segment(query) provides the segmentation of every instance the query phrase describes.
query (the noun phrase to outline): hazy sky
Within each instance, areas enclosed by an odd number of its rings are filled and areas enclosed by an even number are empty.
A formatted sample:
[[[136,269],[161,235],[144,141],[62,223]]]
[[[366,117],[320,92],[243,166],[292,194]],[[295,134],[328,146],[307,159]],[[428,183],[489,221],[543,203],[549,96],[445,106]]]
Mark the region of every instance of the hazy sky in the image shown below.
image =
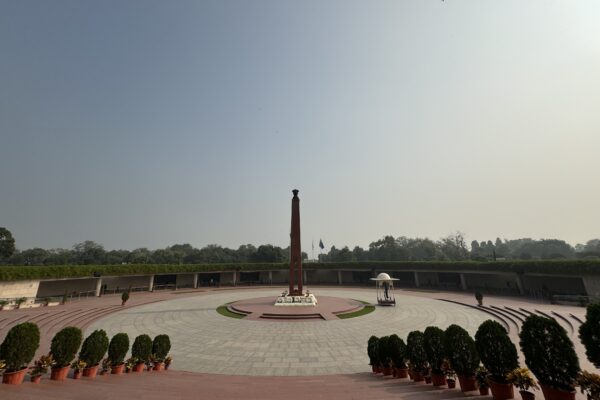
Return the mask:
[[[46,1],[0,0],[0,225],[12,231],[19,247],[66,247],[90,239],[112,248],[160,247],[187,242],[198,247],[213,243],[234,247],[244,243],[288,245],[292,188],[300,189],[303,249],[310,253],[311,240],[337,246],[365,245],[387,234],[437,238],[460,229],[471,240],[527,237],[564,239],[573,244],[600,236],[600,3],[596,1],[460,1],[456,0],[374,1],[81,1]]]

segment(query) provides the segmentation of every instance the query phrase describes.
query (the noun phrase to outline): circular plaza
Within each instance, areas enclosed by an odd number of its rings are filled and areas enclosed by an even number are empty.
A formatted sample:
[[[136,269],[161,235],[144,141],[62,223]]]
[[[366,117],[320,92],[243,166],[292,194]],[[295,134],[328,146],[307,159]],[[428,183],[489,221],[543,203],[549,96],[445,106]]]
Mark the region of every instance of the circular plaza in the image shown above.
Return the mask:
[[[150,336],[165,333],[170,336],[173,345],[171,352],[176,362],[176,369],[193,372],[234,375],[283,376],[300,376],[355,373],[369,371],[366,343],[371,335],[383,336],[395,333],[404,338],[411,330],[421,330],[431,325],[446,327],[451,324],[458,324],[473,334],[479,325],[490,316],[480,311],[461,305],[430,298],[416,296],[400,292],[397,297],[397,307],[377,307],[374,312],[354,318],[344,319],[312,320],[295,321],[239,319],[225,317],[215,311],[219,306],[248,299],[273,297],[273,302],[277,295],[277,288],[266,289],[223,290],[200,296],[183,297],[147,304],[117,312],[95,321],[87,329],[88,333],[96,329],[105,329],[110,336],[120,332],[127,332],[131,338],[146,332]],[[315,291],[318,296],[346,299],[362,302],[374,302],[375,293],[364,289],[332,289],[320,288]]]

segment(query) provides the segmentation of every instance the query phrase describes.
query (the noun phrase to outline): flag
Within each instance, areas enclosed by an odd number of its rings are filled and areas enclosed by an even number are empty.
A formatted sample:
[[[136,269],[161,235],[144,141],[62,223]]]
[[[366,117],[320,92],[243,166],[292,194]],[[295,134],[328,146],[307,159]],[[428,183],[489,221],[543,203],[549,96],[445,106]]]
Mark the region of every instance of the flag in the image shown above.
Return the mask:
[[[324,249],[325,247],[322,241],[322,239],[320,239],[319,244],[320,249]]]

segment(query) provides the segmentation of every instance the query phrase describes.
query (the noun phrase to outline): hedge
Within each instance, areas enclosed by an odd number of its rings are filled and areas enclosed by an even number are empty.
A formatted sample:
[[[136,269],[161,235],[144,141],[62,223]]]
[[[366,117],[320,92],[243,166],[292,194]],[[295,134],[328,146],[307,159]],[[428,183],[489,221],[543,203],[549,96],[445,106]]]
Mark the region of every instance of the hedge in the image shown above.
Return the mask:
[[[514,261],[480,262],[470,261],[410,261],[388,262],[380,261],[348,262],[304,263],[303,268],[307,270],[315,270],[338,269],[372,271],[411,271],[415,270],[448,272],[459,271],[475,272],[520,273],[539,273],[565,275],[600,275],[600,260],[518,260]],[[9,281],[35,279],[71,278],[92,277],[94,273],[106,276],[208,272],[285,270],[289,268],[289,263],[228,263],[226,264],[139,264],[117,265],[73,265],[51,266],[0,266],[0,281]]]

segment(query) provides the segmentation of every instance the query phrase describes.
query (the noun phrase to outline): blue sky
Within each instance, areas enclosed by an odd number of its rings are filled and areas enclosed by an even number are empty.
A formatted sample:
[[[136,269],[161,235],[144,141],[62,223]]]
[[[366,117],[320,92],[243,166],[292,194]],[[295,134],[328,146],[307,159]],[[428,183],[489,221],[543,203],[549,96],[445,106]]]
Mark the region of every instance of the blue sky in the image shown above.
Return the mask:
[[[471,240],[526,237],[564,239],[574,244],[599,236],[600,116],[600,4],[595,1],[238,1],[1,1],[0,8],[0,223],[12,231],[19,247],[67,247],[84,240],[94,240],[110,248],[163,247],[184,241],[200,247],[213,242],[234,248],[243,243],[288,245],[291,189],[300,189],[303,248],[322,237],[327,246],[364,245],[387,234],[438,238],[459,229]]]

